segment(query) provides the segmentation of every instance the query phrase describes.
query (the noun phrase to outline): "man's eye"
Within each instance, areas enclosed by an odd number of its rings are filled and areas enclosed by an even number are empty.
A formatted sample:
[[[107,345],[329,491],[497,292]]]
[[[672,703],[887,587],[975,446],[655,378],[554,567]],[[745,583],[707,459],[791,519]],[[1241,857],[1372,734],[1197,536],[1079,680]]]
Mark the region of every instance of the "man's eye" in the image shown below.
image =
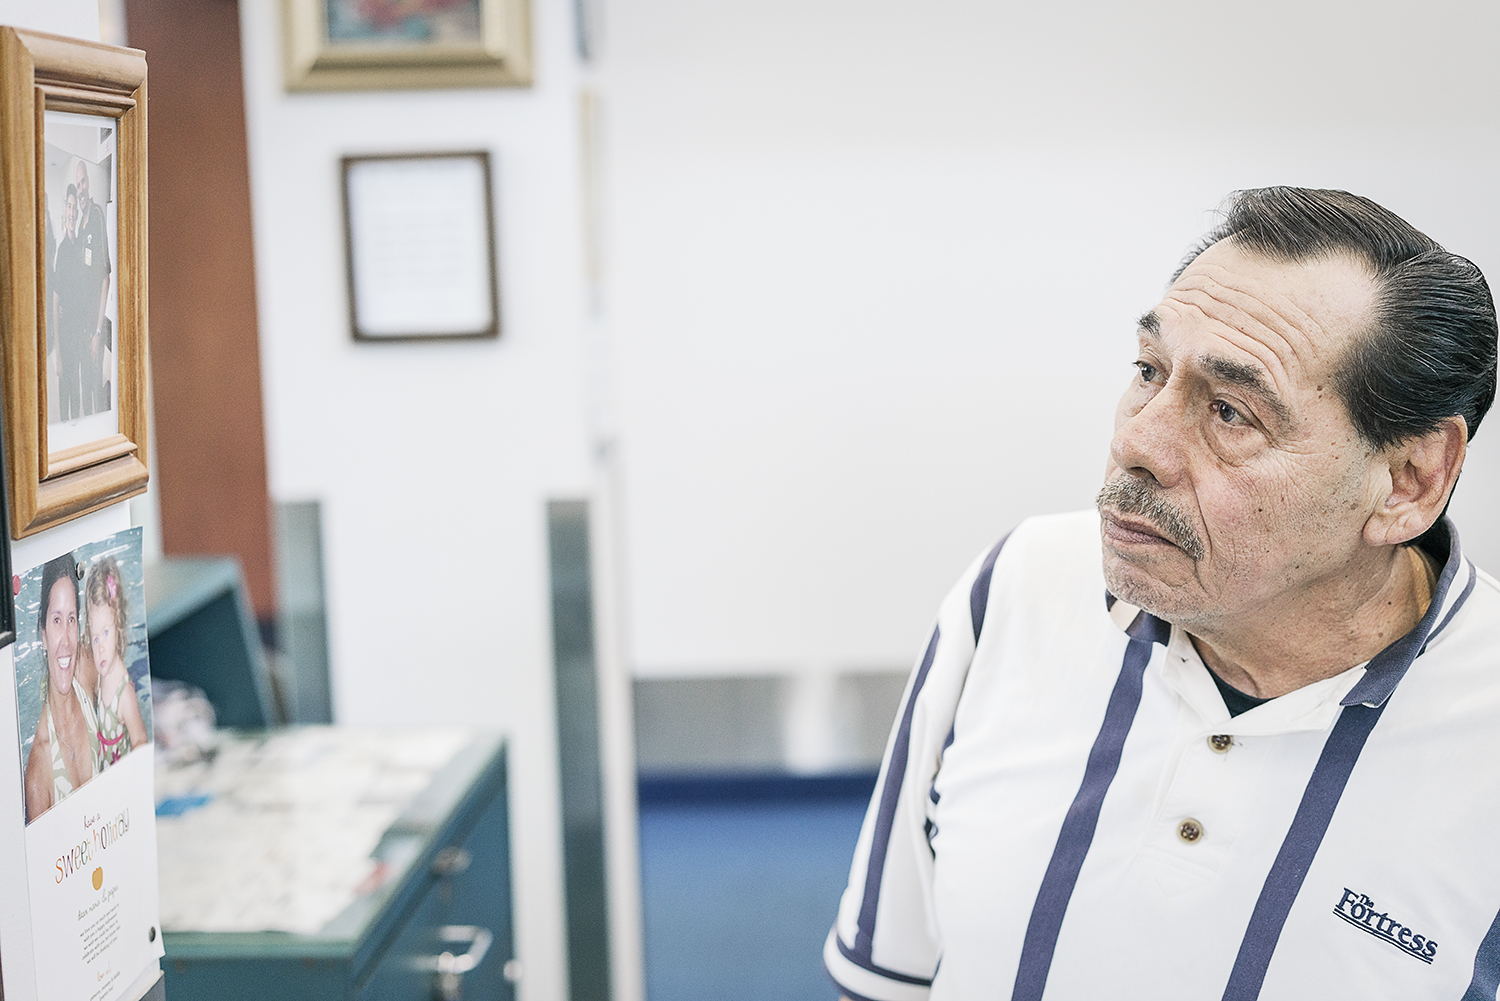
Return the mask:
[[[1247,420],[1236,408],[1222,400],[1216,400],[1211,404],[1211,408],[1223,423],[1234,425],[1242,425],[1249,424]]]
[[[1138,360],[1133,363],[1138,370],[1140,377],[1143,382],[1150,383],[1155,381],[1159,374],[1159,369],[1147,362]]]

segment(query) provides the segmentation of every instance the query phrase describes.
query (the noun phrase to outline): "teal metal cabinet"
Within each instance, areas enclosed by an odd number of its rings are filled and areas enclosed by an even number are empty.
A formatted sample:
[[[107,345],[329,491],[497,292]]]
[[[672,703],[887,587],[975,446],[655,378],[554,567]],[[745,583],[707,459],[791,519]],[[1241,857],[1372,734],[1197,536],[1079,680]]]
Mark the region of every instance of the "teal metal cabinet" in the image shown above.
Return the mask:
[[[362,1001],[512,1001],[518,970],[513,950],[506,758],[504,744],[496,737],[479,738],[444,768],[386,832],[375,854],[389,872],[383,887],[358,900],[316,934],[166,932],[165,990],[172,1001],[285,1001],[351,999]]]
[[[215,708],[217,723],[220,727],[261,728],[284,721],[273,697],[271,679],[238,561],[228,557],[173,557],[144,567],[150,670],[154,678],[183,681],[201,688]]]

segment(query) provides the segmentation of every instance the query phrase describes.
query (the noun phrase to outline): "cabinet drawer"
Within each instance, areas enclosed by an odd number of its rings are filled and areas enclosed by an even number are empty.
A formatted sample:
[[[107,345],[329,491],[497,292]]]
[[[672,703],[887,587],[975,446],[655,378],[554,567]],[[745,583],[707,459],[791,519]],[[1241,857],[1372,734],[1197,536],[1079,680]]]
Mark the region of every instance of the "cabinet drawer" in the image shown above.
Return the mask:
[[[349,962],[336,958],[277,958],[175,959],[169,954],[163,964],[166,990],[172,1001],[264,1001],[272,997],[289,1001],[320,1001],[350,996]]]
[[[498,737],[481,735],[442,769],[387,830],[374,856],[390,866],[391,881],[359,899],[320,931],[309,936],[279,932],[174,932],[166,934],[166,991],[173,1001],[318,1001],[428,1001],[436,996],[438,977],[432,959],[444,951],[463,954],[469,943],[444,943],[444,929],[459,926],[483,928],[492,937],[484,959],[461,977],[461,998],[513,1001],[514,989],[502,973],[513,954],[508,787],[504,746]]]
[[[385,949],[378,955],[357,994],[361,1001],[420,1001],[439,997],[435,958],[445,951],[461,956],[471,944],[444,932],[444,928],[479,928],[489,933],[490,940],[482,960],[471,970],[462,974],[460,997],[466,1001],[514,1001],[514,987],[504,976],[505,965],[513,956],[508,817],[503,787],[479,814],[467,831],[456,831],[451,843],[440,848],[429,888]]]

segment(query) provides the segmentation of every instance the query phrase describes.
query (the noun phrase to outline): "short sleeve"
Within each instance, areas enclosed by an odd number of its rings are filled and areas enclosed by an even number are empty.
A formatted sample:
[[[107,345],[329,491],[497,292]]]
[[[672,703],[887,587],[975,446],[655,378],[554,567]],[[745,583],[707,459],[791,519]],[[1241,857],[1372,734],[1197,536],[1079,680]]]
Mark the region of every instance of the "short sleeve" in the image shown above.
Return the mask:
[[[848,884],[824,949],[825,967],[846,996],[857,1001],[922,1001],[926,999],[943,950],[934,914],[932,892],[934,857],[931,846],[933,787],[988,603],[990,574],[1005,542],[1004,538],[974,562],[944,600],[931,635],[907,683],[855,850]]]

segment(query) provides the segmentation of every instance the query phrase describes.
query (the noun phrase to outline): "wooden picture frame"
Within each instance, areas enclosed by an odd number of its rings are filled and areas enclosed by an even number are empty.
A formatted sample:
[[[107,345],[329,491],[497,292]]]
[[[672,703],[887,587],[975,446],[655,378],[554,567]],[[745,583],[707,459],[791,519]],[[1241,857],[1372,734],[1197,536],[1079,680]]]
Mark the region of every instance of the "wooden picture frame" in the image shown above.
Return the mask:
[[[529,0],[458,0],[429,4],[430,10],[403,11],[399,0],[314,0],[283,0],[285,84],[290,91],[442,88],[496,86],[528,86],[533,82]],[[369,7],[389,8],[389,22],[369,16]]]
[[[493,180],[489,152],[477,151],[349,155],[341,159],[347,293],[351,333],[356,342],[497,339],[500,332],[500,303],[496,262]]]
[[[12,538],[18,539],[143,492],[147,484],[147,385],[146,60],[137,50],[0,26],[0,228],[6,280],[0,288],[0,360],[3,364],[5,457],[8,470]],[[53,149],[48,140],[59,114],[88,117],[66,128],[87,132],[93,119],[99,119],[100,144],[109,132],[110,152],[99,175],[112,189],[99,192],[113,204],[115,261],[105,259],[116,307],[109,334],[114,380],[104,382],[101,415],[113,409],[115,431],[78,443],[65,443],[62,424],[49,424],[48,347],[49,244],[54,238],[45,186]],[[54,434],[56,449],[49,449],[49,430]],[[109,236],[98,251],[108,255]],[[94,201],[80,179],[79,191]]]
[[[11,536],[11,506],[6,491],[0,489],[0,581],[13,580],[12,570],[13,564],[9,540]],[[16,604],[13,591],[11,599],[0,601],[0,650],[16,641]],[[9,482],[8,471],[4,448],[0,448],[0,482]],[[4,439],[7,421],[0,407],[0,439]]]

